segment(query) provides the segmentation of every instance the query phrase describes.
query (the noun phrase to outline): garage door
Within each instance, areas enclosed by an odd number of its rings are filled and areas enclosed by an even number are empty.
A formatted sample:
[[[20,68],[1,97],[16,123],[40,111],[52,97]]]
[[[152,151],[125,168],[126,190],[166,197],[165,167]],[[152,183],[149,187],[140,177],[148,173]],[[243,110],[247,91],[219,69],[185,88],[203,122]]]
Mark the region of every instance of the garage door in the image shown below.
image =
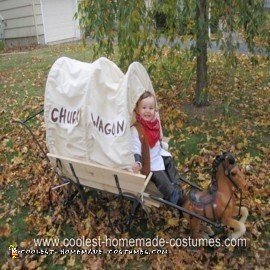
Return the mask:
[[[42,9],[44,29],[45,43],[55,42],[63,40],[70,39],[80,38],[80,33],[78,25],[78,22],[74,20],[74,14],[76,10],[77,4],[77,0],[42,0]]]

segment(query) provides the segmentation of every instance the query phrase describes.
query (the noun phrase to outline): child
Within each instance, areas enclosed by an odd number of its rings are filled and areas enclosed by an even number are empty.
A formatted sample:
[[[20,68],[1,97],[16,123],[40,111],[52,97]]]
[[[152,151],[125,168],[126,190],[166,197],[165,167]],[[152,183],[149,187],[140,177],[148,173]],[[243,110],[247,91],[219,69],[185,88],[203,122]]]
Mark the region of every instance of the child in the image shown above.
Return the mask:
[[[131,128],[132,146],[132,150],[134,154],[135,162],[132,168],[134,173],[138,173],[139,171],[143,174],[148,175],[152,170],[153,174],[151,180],[156,185],[157,189],[161,192],[165,199],[175,204],[181,205],[183,201],[182,191],[179,190],[179,177],[176,171],[171,154],[162,148],[160,143],[161,137],[161,127],[158,115],[156,109],[156,100],[154,95],[150,92],[147,91],[142,94],[137,102],[135,110],[136,118],[136,122]]]

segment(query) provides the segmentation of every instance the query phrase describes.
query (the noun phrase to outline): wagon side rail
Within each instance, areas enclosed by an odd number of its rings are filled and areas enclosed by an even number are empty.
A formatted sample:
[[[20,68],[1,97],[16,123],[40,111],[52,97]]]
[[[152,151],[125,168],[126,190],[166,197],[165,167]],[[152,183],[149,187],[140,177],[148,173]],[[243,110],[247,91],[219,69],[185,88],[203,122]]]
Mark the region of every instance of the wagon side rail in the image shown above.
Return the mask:
[[[55,168],[59,175],[71,181],[76,184],[119,195],[131,194],[139,199],[141,198],[151,178],[151,173],[147,176],[136,174],[123,170],[108,167],[101,165],[70,158],[65,157],[49,153],[47,155],[53,166]]]

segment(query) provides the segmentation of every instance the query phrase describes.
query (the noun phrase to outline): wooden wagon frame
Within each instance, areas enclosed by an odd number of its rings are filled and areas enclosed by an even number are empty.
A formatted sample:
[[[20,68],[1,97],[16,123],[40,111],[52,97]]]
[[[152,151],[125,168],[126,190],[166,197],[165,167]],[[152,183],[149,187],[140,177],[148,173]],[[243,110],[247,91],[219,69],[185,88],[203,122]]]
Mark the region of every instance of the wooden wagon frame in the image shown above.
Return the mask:
[[[150,180],[152,175],[152,172],[148,175],[135,174],[121,169],[116,169],[88,162],[49,153],[44,150],[28,124],[28,122],[37,116],[43,113],[43,109],[22,121],[20,120],[14,121],[22,125],[28,130],[42,152],[45,158],[49,161],[63,183],[50,189],[52,191],[70,184],[75,187],[75,192],[69,196],[67,206],[71,203],[78,193],[86,207],[86,196],[84,188],[89,188],[114,194],[121,199],[122,203],[125,198],[132,201],[131,211],[125,222],[125,227],[130,225],[135,217],[136,211],[140,205],[148,216],[147,208],[144,206],[154,207],[158,207],[162,204],[172,207],[191,216],[199,219],[218,228],[222,225],[218,222],[214,222],[204,217],[163,199],[161,194]],[[180,180],[196,188],[201,190],[201,188],[181,177]]]

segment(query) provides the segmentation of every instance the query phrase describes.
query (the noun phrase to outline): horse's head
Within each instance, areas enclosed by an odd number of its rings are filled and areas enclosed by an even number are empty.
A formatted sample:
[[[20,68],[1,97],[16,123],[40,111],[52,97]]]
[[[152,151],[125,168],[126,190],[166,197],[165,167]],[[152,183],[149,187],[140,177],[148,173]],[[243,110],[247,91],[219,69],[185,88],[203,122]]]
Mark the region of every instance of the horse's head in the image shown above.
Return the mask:
[[[217,156],[213,164],[213,172],[217,174],[221,170],[223,170],[223,175],[224,175],[229,179],[233,186],[237,188],[242,190],[246,190],[247,188],[247,183],[245,179],[244,175],[238,166],[235,159],[230,152],[226,152],[221,155],[222,156]]]

